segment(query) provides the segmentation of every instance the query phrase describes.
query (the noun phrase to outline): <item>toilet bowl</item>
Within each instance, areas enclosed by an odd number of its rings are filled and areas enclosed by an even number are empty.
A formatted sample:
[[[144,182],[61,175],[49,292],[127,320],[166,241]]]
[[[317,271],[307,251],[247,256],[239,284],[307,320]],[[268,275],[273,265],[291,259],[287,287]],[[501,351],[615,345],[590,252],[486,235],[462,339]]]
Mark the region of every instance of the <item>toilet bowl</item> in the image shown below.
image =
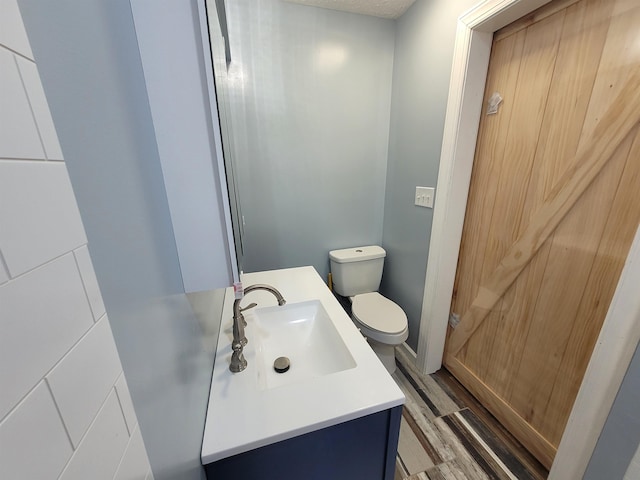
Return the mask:
[[[372,348],[388,371],[392,373],[396,370],[395,357],[395,346],[402,344],[408,337],[408,323],[406,315],[402,308],[377,292],[371,292],[351,297],[352,307],[352,319],[365,337]]]
[[[377,291],[381,281],[384,259],[386,255],[385,250],[378,246],[366,246],[329,251],[333,282],[336,293],[344,297],[348,297],[351,302],[352,320],[366,338],[368,342],[390,374],[395,371],[395,346],[404,342],[408,336],[408,323],[406,315],[402,308],[382,295]]]

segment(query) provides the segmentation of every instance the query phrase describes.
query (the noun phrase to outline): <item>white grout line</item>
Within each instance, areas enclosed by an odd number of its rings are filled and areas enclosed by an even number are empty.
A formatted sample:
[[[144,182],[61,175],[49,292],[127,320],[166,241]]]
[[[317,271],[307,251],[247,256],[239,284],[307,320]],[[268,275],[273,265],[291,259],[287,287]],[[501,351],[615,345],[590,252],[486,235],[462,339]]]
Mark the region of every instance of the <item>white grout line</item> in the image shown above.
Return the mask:
[[[42,135],[41,130],[41,126],[39,123],[38,118],[35,112],[31,95],[24,79],[23,73],[20,67],[18,60],[15,55],[13,59],[20,78],[21,84],[28,102],[29,107],[32,117],[45,159],[48,159],[48,155]]]
[[[64,418],[62,414],[57,401],[50,384],[48,379],[45,376],[42,380],[43,381],[50,395],[61,422],[70,444],[73,452],[77,448],[73,441]]]
[[[82,248],[88,248],[86,243],[85,244],[73,250],[73,254],[74,260],[78,274],[81,280],[87,303],[90,309],[94,323],[96,323],[103,317],[96,317],[96,312],[94,312],[94,306],[91,301],[90,295],[86,285],[86,280],[84,276],[77,257],[77,252]]]
[[[459,412],[455,412],[454,414],[466,428],[469,433],[480,443],[496,462],[504,471],[508,475],[511,480],[518,480],[509,469],[493,451],[484,441]]]
[[[120,378],[124,376],[124,372],[122,371],[115,381],[113,388],[115,391],[117,400],[124,420],[126,428],[130,438],[132,437],[135,430],[139,423],[137,423],[132,427],[129,426],[126,415],[124,410],[123,403],[118,387],[117,389],[117,384]]]
[[[35,60],[16,50],[4,44],[0,44],[0,49],[3,49],[28,61],[35,64]]]
[[[0,249],[0,270],[2,270],[6,273],[7,283],[12,278],[6,261],[3,255],[1,248]]]

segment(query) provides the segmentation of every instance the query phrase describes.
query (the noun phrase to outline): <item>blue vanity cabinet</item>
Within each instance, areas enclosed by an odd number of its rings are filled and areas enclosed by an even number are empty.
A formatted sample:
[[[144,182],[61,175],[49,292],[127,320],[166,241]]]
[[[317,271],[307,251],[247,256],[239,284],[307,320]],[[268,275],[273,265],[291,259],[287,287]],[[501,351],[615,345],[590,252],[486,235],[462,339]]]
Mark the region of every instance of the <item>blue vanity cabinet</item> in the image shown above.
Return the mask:
[[[298,480],[302,479],[309,480],[393,480],[400,425],[402,405],[262,447],[205,465],[207,480]]]

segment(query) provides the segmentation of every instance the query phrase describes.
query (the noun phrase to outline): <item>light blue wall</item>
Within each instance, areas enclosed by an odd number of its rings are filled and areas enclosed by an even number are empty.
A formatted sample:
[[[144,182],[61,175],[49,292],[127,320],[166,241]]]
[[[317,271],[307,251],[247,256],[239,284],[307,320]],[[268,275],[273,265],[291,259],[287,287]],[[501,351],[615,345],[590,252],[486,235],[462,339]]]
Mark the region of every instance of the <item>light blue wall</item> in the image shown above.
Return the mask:
[[[231,56],[228,94],[233,132],[236,171],[244,220],[244,270],[252,271],[312,264],[325,279],[329,269],[328,250],[366,244],[379,244],[382,240],[382,230],[395,21],[269,0],[236,0],[227,3]]]
[[[617,479],[622,479],[640,443],[640,413],[638,409],[640,402],[640,351],[637,347],[635,352],[599,438],[584,476],[584,480]]]
[[[199,323],[185,296],[160,162],[129,0],[62,0],[55,2],[20,0],[20,7],[41,75],[90,244],[91,254],[154,474],[156,479],[201,479],[200,450],[219,318],[210,318],[211,324]],[[194,35],[193,26],[179,26],[167,35]],[[223,246],[211,245],[212,250]]]
[[[416,351],[417,346],[433,210],[414,206],[415,186],[436,186],[449,85],[457,18],[479,0],[418,0],[398,21],[396,30],[390,127],[382,244],[387,253],[381,292],[403,307],[409,319],[409,333],[408,344]]]

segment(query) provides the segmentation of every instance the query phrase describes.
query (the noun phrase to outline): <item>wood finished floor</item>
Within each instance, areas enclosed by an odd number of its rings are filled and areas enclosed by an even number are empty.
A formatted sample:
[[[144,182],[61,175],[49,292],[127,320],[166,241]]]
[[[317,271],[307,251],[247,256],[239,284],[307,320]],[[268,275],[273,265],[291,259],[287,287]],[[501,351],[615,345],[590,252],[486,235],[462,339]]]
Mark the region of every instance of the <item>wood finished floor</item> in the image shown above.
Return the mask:
[[[398,368],[393,376],[406,396],[402,419],[395,476],[395,480],[479,480],[483,479],[514,480],[541,480],[547,478],[548,472],[444,369],[435,374],[426,376],[419,373],[408,356],[400,349],[396,349]]]

